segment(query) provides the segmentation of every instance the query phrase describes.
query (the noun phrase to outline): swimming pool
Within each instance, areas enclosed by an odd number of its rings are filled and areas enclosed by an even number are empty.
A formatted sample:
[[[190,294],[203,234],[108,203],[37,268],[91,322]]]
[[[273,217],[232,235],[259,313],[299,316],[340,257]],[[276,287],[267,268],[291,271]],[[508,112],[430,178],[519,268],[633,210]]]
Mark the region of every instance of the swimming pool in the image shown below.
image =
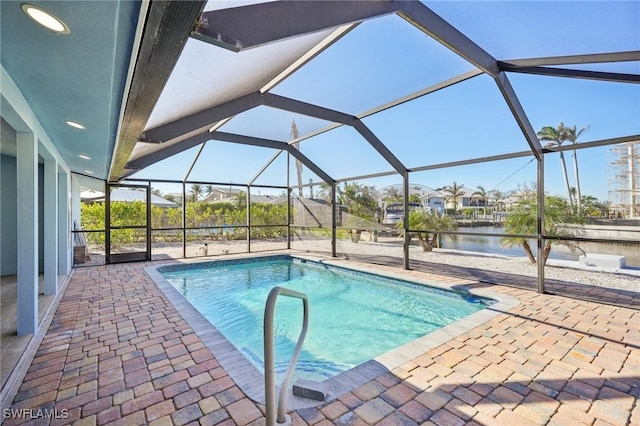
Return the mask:
[[[365,273],[288,256],[270,256],[245,259],[164,266],[157,268],[163,277],[203,315],[259,370],[263,371],[263,316],[266,299],[271,288],[278,285],[308,294],[310,308],[310,325],[296,371],[297,376],[322,381],[479,311],[492,304],[492,300],[463,293],[457,293],[378,275]],[[276,354],[276,373],[284,374],[300,330],[302,319],[302,309],[300,301],[281,297],[277,303],[275,320]]]

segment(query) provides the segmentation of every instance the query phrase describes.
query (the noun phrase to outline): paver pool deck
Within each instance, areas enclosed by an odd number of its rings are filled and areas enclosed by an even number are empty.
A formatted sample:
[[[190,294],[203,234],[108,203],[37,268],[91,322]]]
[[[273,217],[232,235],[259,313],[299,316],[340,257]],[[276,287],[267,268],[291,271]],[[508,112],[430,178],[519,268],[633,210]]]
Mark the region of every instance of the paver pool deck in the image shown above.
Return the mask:
[[[518,298],[520,305],[319,407],[302,409],[291,413],[293,424],[306,425],[352,424],[357,425],[473,424],[536,425],[619,425],[640,425],[640,310],[551,295],[542,295],[526,289],[479,283],[464,279],[409,270],[406,274],[464,285],[475,285]],[[3,424],[152,425],[264,425],[264,407],[248,399],[143,268],[167,262],[145,262],[76,269],[47,332],[10,408],[16,413],[55,409],[60,419],[5,419]],[[371,271],[399,270],[388,266],[367,265]]]

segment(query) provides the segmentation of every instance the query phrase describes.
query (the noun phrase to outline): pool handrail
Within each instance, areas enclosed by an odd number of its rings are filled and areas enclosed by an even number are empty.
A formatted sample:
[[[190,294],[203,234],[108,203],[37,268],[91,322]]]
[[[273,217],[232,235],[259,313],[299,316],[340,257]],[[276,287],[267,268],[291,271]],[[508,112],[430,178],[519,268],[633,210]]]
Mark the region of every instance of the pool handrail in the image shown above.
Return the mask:
[[[265,390],[266,426],[285,425],[291,424],[291,419],[286,413],[286,402],[288,391],[289,383],[293,374],[308,328],[309,309],[307,295],[287,288],[276,286],[270,292],[268,296],[265,308],[264,323],[264,346]],[[301,299],[303,303],[303,321],[302,328],[284,379],[281,385],[276,414],[275,383],[274,338],[273,322],[276,300],[279,295]]]

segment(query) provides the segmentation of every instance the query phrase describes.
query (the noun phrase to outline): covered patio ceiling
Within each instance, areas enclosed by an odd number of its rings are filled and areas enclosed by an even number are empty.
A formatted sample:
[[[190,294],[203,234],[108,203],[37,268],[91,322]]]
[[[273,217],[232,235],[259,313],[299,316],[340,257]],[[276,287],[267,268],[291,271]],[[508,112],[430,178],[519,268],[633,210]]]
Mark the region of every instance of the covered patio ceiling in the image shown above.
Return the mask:
[[[103,179],[107,176],[118,131],[121,107],[127,93],[129,66],[135,56],[139,32],[144,24],[147,5],[137,1],[118,2],[114,1],[10,1],[0,1],[0,47],[3,72],[1,113],[3,119],[18,132],[28,132],[35,124],[21,122],[25,111],[14,111],[11,88],[15,85],[20,93],[14,96],[24,99],[68,167],[73,171]],[[56,33],[31,20],[23,8],[28,5],[38,7],[60,19],[67,27],[67,33]],[[16,157],[15,144],[10,142],[11,138],[3,138],[0,151],[4,155]],[[74,122],[75,127],[66,122]]]
[[[293,145],[340,127],[350,127],[383,159],[387,169],[377,171],[401,174],[446,165],[463,164],[471,159],[463,155],[450,163],[434,164],[425,159],[419,167],[406,164],[366,122],[366,118],[473,79],[488,78],[496,85],[502,104],[495,108],[506,108],[524,143],[520,145],[503,143],[501,152],[488,159],[531,154],[539,159],[544,150],[512,80],[514,75],[521,74],[622,84],[630,88],[627,95],[640,109],[640,29],[627,23],[621,13],[640,15],[639,4],[620,7],[604,2],[578,3],[557,2],[557,13],[573,12],[566,25],[555,33],[548,33],[549,25],[540,23],[540,32],[527,33],[526,19],[535,3],[436,3],[413,1],[368,1],[364,2],[282,1],[249,5],[245,2],[210,2],[194,26],[182,25],[186,42],[181,50],[172,42],[179,32],[157,33],[154,45],[164,61],[156,68],[167,75],[166,82],[141,68],[146,63],[138,61],[133,86],[148,88],[142,105],[137,100],[138,92],[130,91],[125,117],[136,117],[129,122],[125,119],[112,162],[108,180],[116,181],[132,175],[150,165],[212,140],[283,150],[292,154],[327,183],[346,176],[332,176]],[[379,24],[385,39],[391,40],[398,57],[423,57],[434,66],[426,69],[416,81],[423,84],[410,93],[401,93],[393,82],[413,72],[421,73],[414,63],[399,64],[397,75],[383,76],[351,102],[343,100],[328,101],[309,90],[294,90],[296,84],[286,84],[314,64],[315,60],[347,43],[361,42],[353,57],[384,55],[383,49],[357,38],[357,34]],[[286,140],[270,136],[268,130],[239,125],[251,121],[249,114],[266,109],[313,119],[303,134]],[[330,75],[322,76],[331,81],[366,79],[376,69],[351,70],[336,62]],[[584,8],[589,8],[589,15],[622,19],[616,33],[605,33],[591,23],[579,21]],[[639,125],[632,131],[590,141],[582,145],[596,146],[640,139]],[[490,8],[492,19],[476,22],[472,16],[474,8]],[[335,97],[348,96],[337,91]]]

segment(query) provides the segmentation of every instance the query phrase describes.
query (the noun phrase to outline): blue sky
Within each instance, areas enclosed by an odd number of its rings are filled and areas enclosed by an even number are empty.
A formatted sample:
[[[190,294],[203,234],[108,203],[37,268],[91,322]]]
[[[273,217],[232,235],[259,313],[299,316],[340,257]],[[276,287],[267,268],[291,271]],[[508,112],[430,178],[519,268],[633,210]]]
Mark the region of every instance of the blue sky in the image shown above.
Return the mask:
[[[473,69],[471,65],[397,16],[388,16],[363,23],[276,88],[272,92],[355,115]],[[610,2],[455,2],[426,2],[430,7],[498,59],[505,59],[640,50],[640,1]],[[366,118],[364,122],[406,166],[412,167],[527,150],[528,146],[493,80],[484,75]],[[509,73],[509,78],[535,130],[547,125],[591,126],[579,140],[585,142],[640,133],[640,85],[527,75]],[[393,169],[352,128],[341,127],[301,143],[301,151],[336,179]],[[412,182],[436,188],[456,181],[472,188],[478,185],[505,190],[513,189],[520,183],[536,181],[536,164],[526,158],[411,174]],[[192,173],[191,179],[240,183],[249,180],[274,154],[269,150],[215,142],[209,142]],[[220,130],[282,141],[290,139],[290,123],[294,118],[302,135],[328,126],[328,122],[259,106],[236,117]],[[607,147],[578,151],[582,193],[607,200]],[[140,173],[135,177],[183,178],[197,150],[191,150]],[[558,154],[546,156],[546,192],[559,195],[565,194]],[[282,154],[256,183],[286,185],[286,157]],[[640,62],[619,64],[587,64],[580,68],[603,71],[640,73]],[[401,182],[398,176],[361,181],[378,187]],[[570,152],[565,154],[571,182],[574,186],[572,157]],[[320,180],[305,168],[303,180]],[[291,182],[295,182],[295,167],[292,167]]]

